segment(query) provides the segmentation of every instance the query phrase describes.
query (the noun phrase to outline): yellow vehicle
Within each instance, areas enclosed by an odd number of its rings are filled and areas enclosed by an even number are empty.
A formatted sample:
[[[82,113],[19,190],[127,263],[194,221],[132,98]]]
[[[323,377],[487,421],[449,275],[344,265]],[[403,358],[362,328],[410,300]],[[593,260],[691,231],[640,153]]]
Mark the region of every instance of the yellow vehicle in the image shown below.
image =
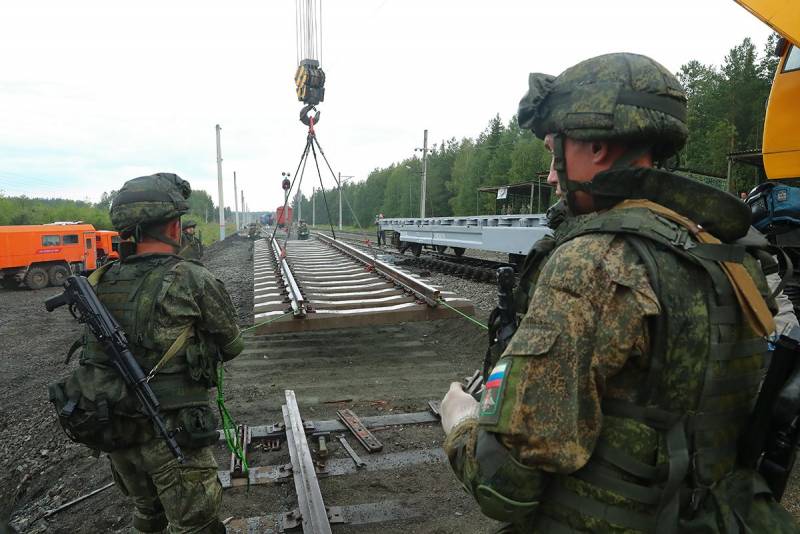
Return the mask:
[[[735,0],[742,6],[771,27],[782,37],[777,52],[780,57],[767,106],[762,147],[764,168],[768,179],[800,178],[800,125],[797,120],[800,113],[800,2],[796,0]]]

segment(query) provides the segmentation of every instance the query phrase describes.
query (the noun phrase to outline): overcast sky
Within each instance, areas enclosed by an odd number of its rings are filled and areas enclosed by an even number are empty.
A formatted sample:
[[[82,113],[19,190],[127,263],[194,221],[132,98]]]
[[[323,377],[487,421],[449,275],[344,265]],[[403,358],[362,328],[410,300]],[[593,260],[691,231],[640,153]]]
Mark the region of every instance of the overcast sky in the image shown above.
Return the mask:
[[[301,104],[295,98],[293,77],[296,64],[295,0],[127,2],[50,1],[6,2],[0,9],[0,187],[2,194],[98,200],[102,192],[118,188],[129,178],[160,171],[175,172],[217,199],[215,124],[221,124],[225,205],[233,206],[233,171],[253,210],[273,209],[282,200],[280,173],[295,170],[305,143],[305,128],[297,119]],[[718,65],[730,48],[749,35],[761,50],[770,30],[731,0],[618,0],[610,1],[322,0],[322,65],[328,77],[317,136],[335,171],[364,180],[371,170],[411,156],[428,128],[431,142],[477,135],[497,112],[506,122],[515,112],[531,71],[556,74],[578,61],[607,52],[626,51],[648,54],[674,72],[689,59]],[[317,175],[306,173],[303,189],[308,195]],[[330,175],[323,175],[326,188],[334,186]]]

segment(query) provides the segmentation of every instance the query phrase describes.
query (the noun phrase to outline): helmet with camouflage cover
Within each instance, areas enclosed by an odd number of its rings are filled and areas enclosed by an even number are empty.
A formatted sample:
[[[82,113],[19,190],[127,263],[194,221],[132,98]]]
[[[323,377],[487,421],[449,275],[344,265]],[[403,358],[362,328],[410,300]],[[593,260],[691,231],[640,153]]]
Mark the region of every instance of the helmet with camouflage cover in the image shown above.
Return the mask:
[[[677,152],[685,143],[688,133],[686,122],[686,95],[676,77],[660,64],[646,56],[629,53],[614,53],[591,58],[569,68],[557,77],[538,73],[529,74],[529,90],[519,103],[518,119],[521,127],[533,130],[541,139],[547,134],[561,134],[577,140],[628,140],[637,144],[648,143],[656,159],[663,159]]]
[[[189,183],[173,173],[158,173],[153,175],[135,178],[126,182],[115,197],[110,209],[111,222],[124,239],[133,236],[138,239],[141,232],[149,227],[177,218],[188,211],[189,205],[187,200],[191,193],[191,188]]]
[[[628,53],[614,53],[591,58],[569,68],[556,77],[539,73],[529,74],[529,90],[519,103],[518,120],[520,127],[530,129],[540,138],[553,133],[553,167],[557,174],[561,190],[566,194],[566,204],[570,209],[574,208],[574,195],[577,190],[592,194],[592,184],[573,181],[567,176],[564,143],[566,137],[581,141],[620,141],[628,147],[626,151],[613,165],[613,169],[627,167],[640,156],[648,152],[655,160],[664,161],[682,148],[688,135],[686,120],[686,96],[679,82],[665,67],[645,56]]]
[[[183,221],[182,224],[182,229],[185,230],[189,228],[195,228],[198,224],[194,221],[188,220],[190,221]]]

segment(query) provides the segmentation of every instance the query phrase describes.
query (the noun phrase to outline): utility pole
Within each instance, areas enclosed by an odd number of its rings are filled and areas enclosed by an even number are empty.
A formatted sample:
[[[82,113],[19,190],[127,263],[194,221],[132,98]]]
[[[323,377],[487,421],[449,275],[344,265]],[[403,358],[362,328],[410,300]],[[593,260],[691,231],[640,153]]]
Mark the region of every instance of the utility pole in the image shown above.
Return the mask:
[[[316,227],[315,218],[315,205],[316,191],[315,186],[312,190],[312,227]]]
[[[218,177],[219,207],[219,217],[220,237],[220,241],[225,240],[225,221],[224,210],[223,189],[222,166],[221,148],[220,139],[220,133],[221,127],[217,123],[216,128],[217,163]]]
[[[235,208],[235,212],[236,232],[238,232],[240,228],[239,219],[239,213],[238,194],[237,187],[236,170],[233,174],[234,182],[234,194]]]
[[[428,130],[424,129],[424,137],[423,148],[418,148],[414,151],[422,151],[422,162],[423,166],[421,182],[420,203],[420,218],[425,218],[426,193],[427,171],[427,152],[429,151],[428,146]]]
[[[303,197],[299,190],[297,193],[298,203],[298,214],[297,218],[298,222],[302,219],[302,201]]]
[[[342,188],[343,184],[342,179],[344,178],[345,180],[354,178],[354,176],[346,176],[342,177],[340,171],[338,175],[339,177],[338,183],[339,189],[339,230],[342,230],[342,193],[343,195]]]
[[[242,188],[241,193],[241,205],[244,211],[245,200],[244,202],[244,191]]]

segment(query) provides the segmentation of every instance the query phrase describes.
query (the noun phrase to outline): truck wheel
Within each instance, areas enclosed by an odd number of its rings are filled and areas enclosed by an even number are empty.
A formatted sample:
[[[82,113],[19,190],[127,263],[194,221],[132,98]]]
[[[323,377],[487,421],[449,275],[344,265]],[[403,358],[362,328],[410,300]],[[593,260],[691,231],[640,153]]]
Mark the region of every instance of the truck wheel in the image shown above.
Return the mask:
[[[415,257],[419,257],[422,251],[422,244],[418,243],[415,243],[411,245],[411,249],[412,253]]]
[[[19,283],[17,283],[13,276],[5,276],[0,279],[0,286],[5,289],[15,289],[19,287]]]
[[[453,247],[453,251],[456,256],[460,257],[464,254],[465,250],[465,248],[457,247]]]
[[[445,253],[447,246],[443,245],[436,245],[436,251],[441,254]]]
[[[49,280],[47,272],[42,267],[31,267],[28,272],[25,278],[25,284],[31,289],[42,289],[48,285]]]
[[[54,265],[48,270],[49,280],[50,285],[58,287],[62,286],[65,280],[69,275],[69,271],[65,266],[61,265]]]

